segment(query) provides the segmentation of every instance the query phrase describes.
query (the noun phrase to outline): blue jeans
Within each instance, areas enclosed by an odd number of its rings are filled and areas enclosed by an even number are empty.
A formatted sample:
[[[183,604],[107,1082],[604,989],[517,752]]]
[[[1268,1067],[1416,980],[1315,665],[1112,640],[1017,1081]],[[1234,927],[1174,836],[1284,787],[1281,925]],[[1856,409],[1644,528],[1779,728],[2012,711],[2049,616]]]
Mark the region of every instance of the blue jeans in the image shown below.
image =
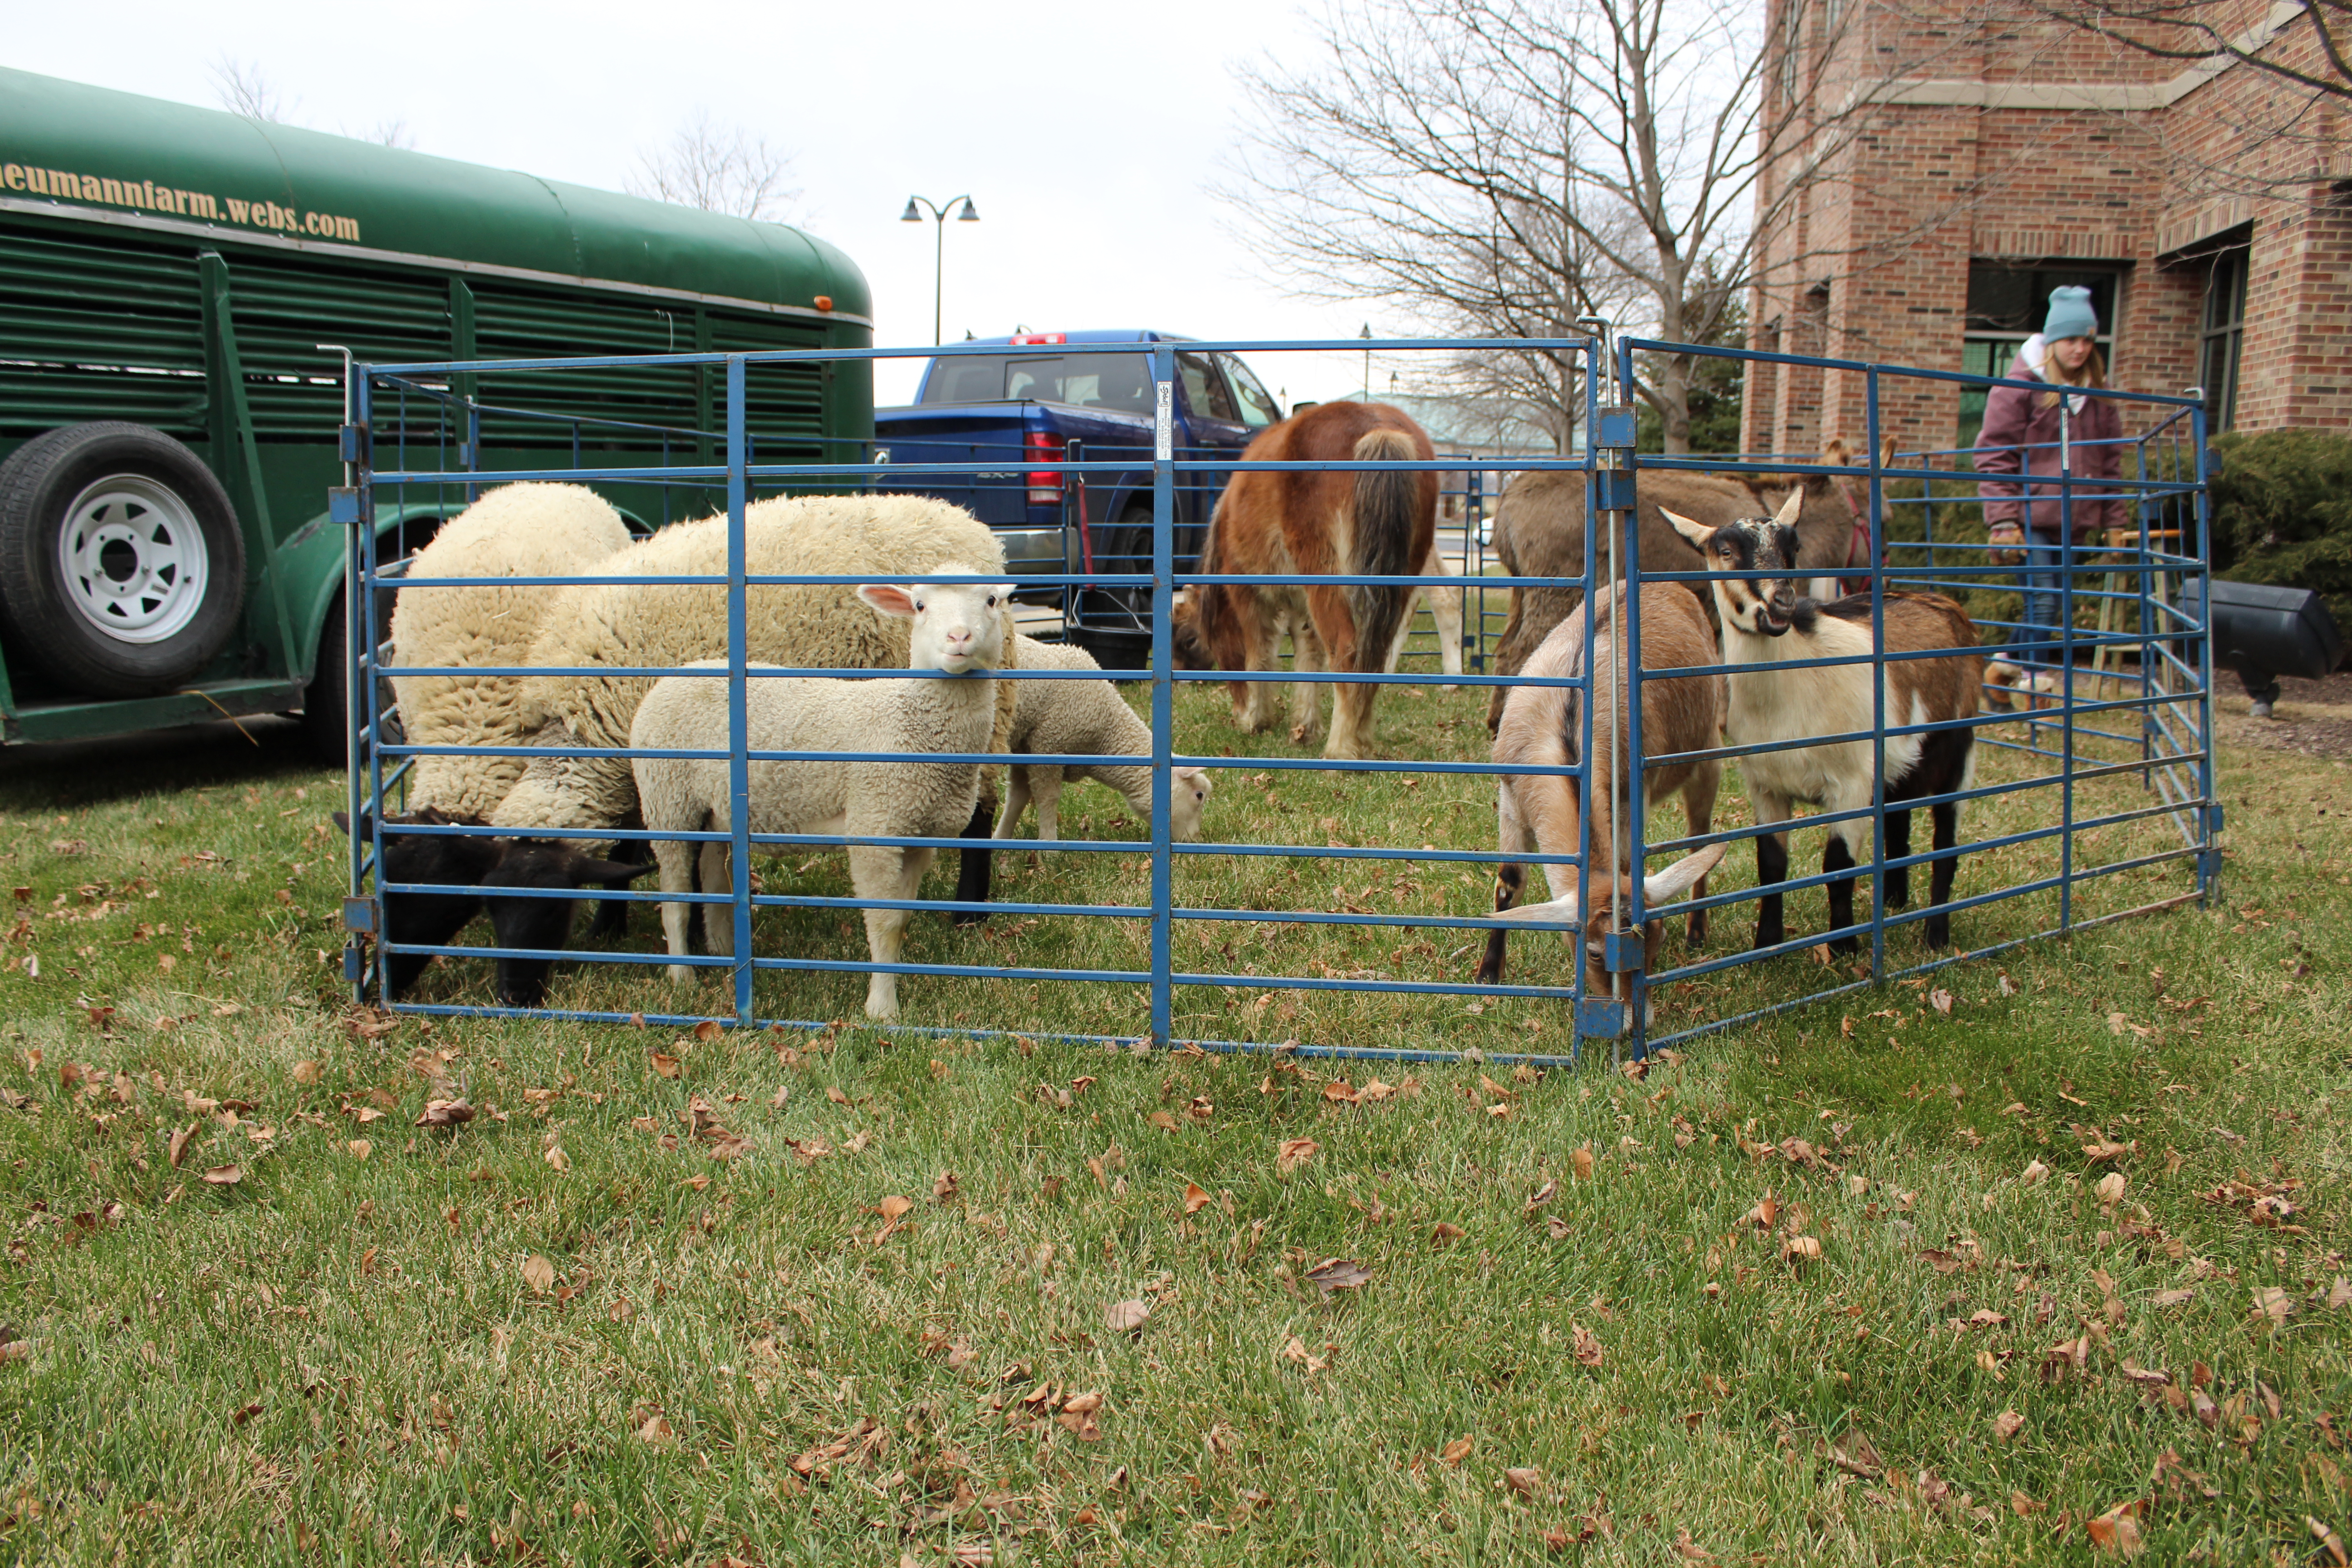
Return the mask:
[[[2026,532],[2024,568],[2019,579],[2023,600],[2022,624],[2013,635],[2010,656],[2017,663],[2056,666],[2063,661],[2060,642],[2064,624],[2065,572],[2062,571],[2063,550],[2055,535],[2030,529]],[[2090,552],[2078,545],[2073,553],[2078,580]]]

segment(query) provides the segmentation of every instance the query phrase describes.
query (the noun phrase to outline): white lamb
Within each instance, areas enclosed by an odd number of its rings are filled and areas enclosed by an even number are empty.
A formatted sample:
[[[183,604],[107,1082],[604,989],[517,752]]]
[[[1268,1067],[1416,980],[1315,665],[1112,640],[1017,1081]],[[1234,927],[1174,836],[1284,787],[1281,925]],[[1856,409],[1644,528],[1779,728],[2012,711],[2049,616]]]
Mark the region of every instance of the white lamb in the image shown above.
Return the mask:
[[[630,543],[628,530],[613,507],[589,489],[572,484],[522,482],[492,489],[443,526],[408,564],[410,578],[485,578],[481,587],[402,588],[389,626],[394,666],[514,667],[526,664],[534,637],[563,588],[519,585],[499,579],[582,575]],[[517,746],[529,743],[530,728],[521,677],[394,677],[392,682],[408,742],[421,745]],[[407,798],[411,810],[435,808],[452,819],[485,824],[525,771],[521,758],[423,755],[415,758]]]
[[[1153,735],[1108,680],[1008,680],[1017,690],[1010,751],[1015,753],[1149,757]],[[1150,765],[1015,763],[1010,766],[1011,782],[994,837],[1011,839],[1028,804],[1036,803],[1040,840],[1056,839],[1058,803],[1066,782],[1090,776],[1121,794],[1139,818],[1149,821],[1152,804],[1152,774]],[[1171,832],[1176,842],[1197,842],[1212,781],[1203,768],[1180,766],[1171,772]],[[1068,644],[1046,644],[1018,635],[1015,667],[1022,669],[1100,669],[1098,663],[1083,649]]]
[[[964,679],[774,677],[747,681],[748,746],[754,751],[981,753],[987,750],[998,707],[994,671],[1005,662],[1011,585],[868,585],[856,595],[881,615],[910,620],[908,668]],[[979,763],[809,761],[750,763],[751,832],[950,837],[963,831],[978,800]],[[638,800],[648,831],[722,831],[730,828],[729,763],[638,756],[632,763]],[[629,741],[637,750],[711,749],[727,744],[730,730],[728,681],[707,676],[670,676],[658,680],[636,709]],[[848,850],[853,884],[859,898],[912,900],[936,852],[930,848],[853,846]],[[908,912],[901,908],[865,910],[870,957],[878,964],[899,962]],[[694,887],[695,845],[655,840],[663,892],[684,893]],[[866,1015],[883,1022],[898,1016],[897,975],[877,971],[869,976]],[[701,886],[707,892],[732,885],[729,845],[701,844]],[[714,953],[732,953],[732,907],[704,905],[706,946]],[[688,953],[688,904],[667,901],[661,908],[669,952],[675,959]],[[975,574],[972,568],[944,561],[934,569],[943,574]],[[672,964],[672,979],[686,979],[691,966]],[[724,668],[724,662],[705,660],[687,668]]]

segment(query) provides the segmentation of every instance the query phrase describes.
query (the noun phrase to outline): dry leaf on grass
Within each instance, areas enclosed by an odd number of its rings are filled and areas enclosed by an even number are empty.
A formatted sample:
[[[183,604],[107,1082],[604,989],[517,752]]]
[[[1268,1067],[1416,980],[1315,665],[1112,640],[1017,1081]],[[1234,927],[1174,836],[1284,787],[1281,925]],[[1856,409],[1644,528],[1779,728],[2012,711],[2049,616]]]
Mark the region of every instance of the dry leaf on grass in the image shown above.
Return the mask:
[[[2294,1303],[2284,1288],[2274,1286],[2257,1289],[2252,1291],[2252,1314],[2257,1320],[2265,1319],[2274,1325],[2283,1325],[2294,1308]]]
[[[955,1198],[960,1192],[960,1183],[956,1173],[952,1171],[942,1171],[933,1184],[932,1194],[935,1202],[944,1204]]]
[[[1523,1215],[1531,1215],[1547,1205],[1557,1195],[1557,1183],[1548,1180],[1524,1201]]]
[[[1801,1265],[1819,1260],[1822,1255],[1822,1244],[1818,1239],[1810,1236],[1797,1236],[1787,1238],[1782,1250],[1784,1258],[1793,1264]]]
[[[2112,1207],[2120,1203],[2127,1188],[2127,1178],[2121,1172],[2112,1172],[2101,1178],[2095,1187],[2095,1195],[2104,1206]]]
[[[883,1198],[873,1211],[880,1215],[887,1222],[896,1222],[913,1209],[913,1203],[905,1196],[893,1194]]]
[[[1571,1152],[1571,1163],[1574,1180],[1590,1180],[1593,1174],[1594,1158],[1590,1149],[1586,1147],[1580,1147]]]
[[[551,1261],[542,1255],[533,1254],[522,1264],[521,1274],[525,1284],[535,1293],[544,1294],[552,1289],[557,1273]]]
[[[2134,1500],[2120,1504],[2085,1521],[2085,1528],[2096,1547],[2127,1556],[2139,1554],[2144,1546],[2137,1517],[2146,1509],[2145,1500]]]
[[[649,1052],[649,1064],[654,1071],[661,1078],[674,1079],[679,1077],[682,1066],[680,1058],[675,1056],[657,1051]]]
[[[203,1180],[208,1184],[223,1186],[235,1185],[242,1181],[244,1173],[240,1166],[236,1164],[226,1164],[207,1169],[203,1174]]]
[[[1187,1182],[1182,1201],[1182,1213],[1189,1217],[1208,1205],[1212,1201],[1211,1195],[1197,1184]]]
[[[2052,1169],[2039,1159],[2032,1160],[2020,1176],[2022,1184],[2031,1185],[2039,1184],[2047,1179]]]
[[[1431,1246],[1435,1247],[1449,1245],[1467,1234],[1463,1228],[1449,1222],[1439,1222],[1433,1228],[1431,1238]]]
[[[715,1130],[707,1143],[707,1153],[710,1158],[724,1162],[730,1162],[751,1152],[754,1146],[749,1140],[738,1134],[722,1130]]]
[[[1150,1124],[1161,1131],[1171,1133],[1179,1131],[1181,1124],[1173,1115],[1164,1110],[1151,1112],[1147,1119]]]
[[[168,1141],[167,1157],[170,1166],[175,1169],[181,1166],[188,1143],[197,1130],[197,1124],[192,1124],[185,1128],[173,1132]]]
[[[1885,1473],[1885,1460],[1871,1440],[1859,1427],[1851,1427],[1830,1447],[1829,1458],[1837,1468],[1866,1479],[1877,1479]]]
[[[1112,1302],[1104,1309],[1104,1319],[1107,1329],[1115,1333],[1132,1333],[1139,1331],[1151,1314],[1151,1306],[1139,1298]]]
[[[346,1146],[352,1156],[360,1161],[363,1162],[371,1156],[373,1147],[371,1140],[362,1138],[349,1141]]]
[[[413,1125],[429,1128],[449,1127],[462,1125],[471,1121],[475,1113],[474,1108],[462,1100],[430,1099]]]
[[[1373,1277],[1359,1261],[1349,1258],[1328,1258],[1307,1271],[1304,1278],[1328,1294],[1340,1290],[1361,1289]]]
[[[1278,1145],[1276,1167],[1278,1173],[1286,1174],[1296,1170],[1318,1152],[1319,1145],[1315,1140],[1307,1138],[1295,1138],[1282,1141]]]
[[[661,1444],[674,1439],[674,1430],[666,1418],[657,1412],[647,1416],[635,1429],[635,1436],[641,1440],[650,1444]]]
[[[1580,1324],[1572,1324],[1572,1355],[1577,1363],[1590,1367],[1600,1367],[1604,1360],[1604,1350],[1597,1336]]]
[[[2006,1442],[2015,1436],[2024,1424],[2024,1416],[2013,1410],[2005,1410],[1994,1418],[1993,1427],[1996,1437],[2001,1441]]]
[[[317,1062],[305,1059],[295,1062],[290,1070],[290,1075],[295,1084],[306,1086],[314,1085],[320,1080],[320,1070]]]
[[[1507,1487],[1513,1492],[1520,1496],[1534,1497],[1539,1494],[1542,1479],[1540,1471],[1531,1468],[1513,1468],[1505,1469],[1504,1479]]]
[[[2315,1516],[2305,1515],[2305,1524],[2320,1545],[2321,1555],[2326,1563],[2340,1568],[2352,1562],[2352,1554],[2348,1554],[2345,1544],[2335,1530]]]
[[[1471,1436],[1465,1434],[1445,1444],[1438,1455],[1441,1460],[1450,1466],[1457,1466],[1474,1451],[1475,1445]]]

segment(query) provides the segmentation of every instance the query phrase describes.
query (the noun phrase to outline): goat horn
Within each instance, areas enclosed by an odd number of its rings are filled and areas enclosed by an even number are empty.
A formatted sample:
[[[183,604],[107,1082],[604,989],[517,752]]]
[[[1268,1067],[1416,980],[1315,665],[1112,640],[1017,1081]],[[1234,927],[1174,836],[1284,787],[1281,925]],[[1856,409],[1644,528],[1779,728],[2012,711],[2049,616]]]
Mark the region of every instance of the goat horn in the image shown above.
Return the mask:
[[[1646,903],[1662,904],[1682,897],[1721,861],[1726,852],[1725,844],[1708,845],[1662,871],[1644,879],[1644,899]]]

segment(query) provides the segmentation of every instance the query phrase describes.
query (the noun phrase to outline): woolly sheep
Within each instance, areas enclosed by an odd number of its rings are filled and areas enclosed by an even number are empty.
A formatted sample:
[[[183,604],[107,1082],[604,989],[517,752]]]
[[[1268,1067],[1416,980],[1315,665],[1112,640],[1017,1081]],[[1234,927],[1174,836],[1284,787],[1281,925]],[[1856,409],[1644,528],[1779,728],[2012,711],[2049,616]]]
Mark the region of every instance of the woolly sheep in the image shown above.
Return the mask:
[[[1001,681],[1018,692],[1009,750],[1016,753],[1150,756],[1153,734],[1108,680],[1054,680]],[[1090,776],[1123,795],[1137,816],[1149,821],[1152,802],[1152,773],[1149,765],[1097,764],[1069,765],[1013,763],[1004,807],[993,836],[1011,839],[1026,805],[1034,799],[1040,840],[1058,838],[1057,805],[1066,782]],[[1171,798],[1171,835],[1177,842],[1199,841],[1203,806],[1213,784],[1205,770],[1195,767],[1173,768]],[[1024,635],[1017,637],[1017,668],[1100,669],[1096,659],[1072,644],[1044,644]]]
[[[1009,648],[1010,585],[861,586],[858,598],[910,630],[909,668],[965,679],[847,679],[786,676],[746,682],[747,745],[753,751],[961,752],[982,752],[995,724],[998,668]],[[964,762],[754,762],[750,764],[750,832],[893,837],[950,837],[965,826],[977,799],[979,765]],[[723,831],[732,826],[728,762],[640,756],[632,764],[644,821],[648,831]],[[656,682],[635,714],[630,743],[640,750],[709,749],[725,744],[730,733],[730,683],[709,677],[672,676]],[[853,845],[848,851],[854,886],[859,898],[912,900],[936,852],[929,848]],[[865,912],[870,956],[877,964],[900,962],[908,910],[869,908]],[[656,838],[654,846],[664,894],[692,890],[697,845]],[[700,886],[707,891],[732,885],[729,845],[700,844]],[[706,947],[714,953],[732,952],[732,908],[712,903],[704,907]],[[870,974],[866,1015],[885,1022],[898,1017],[896,974]],[[672,900],[661,906],[671,956],[687,953],[690,905]],[[973,567],[941,562],[943,574],[977,574]],[[672,964],[671,978],[685,980],[691,966]],[[704,660],[688,668],[725,668],[724,661]]]
[[[518,586],[498,579],[582,574],[629,544],[628,530],[614,509],[588,488],[571,484],[524,482],[492,489],[444,526],[413,558],[407,574],[415,578],[485,578],[482,587],[411,588],[399,592],[389,626],[394,665],[512,667],[523,664],[546,612],[562,590],[553,586]],[[528,743],[520,678],[490,677],[394,677],[393,684],[406,738],[417,745],[514,746]],[[416,756],[407,795],[411,810],[434,809],[457,821],[484,824],[524,772],[516,757]]]
[[[538,666],[673,668],[728,652],[724,586],[665,586],[662,577],[726,574],[728,520],[721,516],[665,529],[601,564],[596,574],[636,581],[568,589],[544,619],[528,662]],[[1002,546],[988,527],[952,504],[918,496],[856,495],[774,499],[751,504],[746,513],[746,567],[751,574],[827,574],[893,582],[934,571],[946,560],[973,561],[978,574],[1003,572]],[[788,668],[905,668],[908,647],[906,621],[874,615],[847,585],[758,585],[747,590],[747,656]],[[614,826],[626,820],[637,802],[627,757],[534,758],[490,820],[516,829]],[[551,745],[625,749],[634,718],[655,677],[550,677],[526,682],[525,719]],[[1009,739],[1013,700],[1007,682],[989,748],[1003,752]]]

